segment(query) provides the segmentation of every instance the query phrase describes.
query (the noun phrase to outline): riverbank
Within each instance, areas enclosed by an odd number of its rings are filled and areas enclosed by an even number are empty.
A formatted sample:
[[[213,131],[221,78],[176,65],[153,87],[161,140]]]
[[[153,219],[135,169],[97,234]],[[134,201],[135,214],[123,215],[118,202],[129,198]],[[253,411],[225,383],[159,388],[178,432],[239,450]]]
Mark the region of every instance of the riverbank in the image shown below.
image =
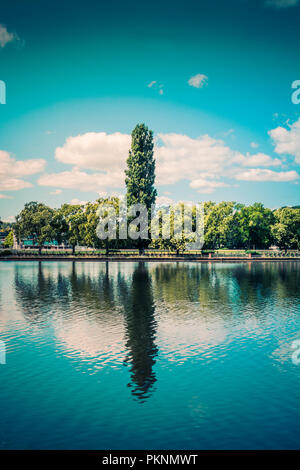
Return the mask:
[[[127,257],[121,257],[115,256],[107,257],[103,256],[99,257],[95,256],[84,256],[86,257],[70,256],[66,257],[62,256],[30,256],[26,257],[10,256],[0,258],[0,261],[62,261],[93,262],[97,261],[108,262],[193,262],[216,263],[231,262],[275,262],[296,261],[300,262],[300,257],[259,257],[261,256],[253,257],[210,257],[212,258],[204,257],[187,256],[179,257],[174,256],[166,257],[149,257],[145,256]]]

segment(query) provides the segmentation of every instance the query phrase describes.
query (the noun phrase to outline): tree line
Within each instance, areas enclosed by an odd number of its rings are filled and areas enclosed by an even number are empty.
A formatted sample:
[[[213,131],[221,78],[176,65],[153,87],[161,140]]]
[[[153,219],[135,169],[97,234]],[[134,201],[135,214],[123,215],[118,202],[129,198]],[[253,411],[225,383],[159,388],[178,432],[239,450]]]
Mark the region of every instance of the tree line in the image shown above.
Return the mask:
[[[261,202],[246,206],[246,205],[223,201],[219,203],[209,201],[204,203],[204,244],[203,249],[268,249],[271,245],[275,245],[284,250],[300,248],[300,208],[285,207],[275,210],[267,209]],[[41,252],[44,243],[55,240],[60,244],[64,243],[72,246],[74,253],[76,245],[99,249],[105,249],[108,254],[109,250],[140,248],[141,240],[124,239],[102,240],[97,237],[96,230],[99,220],[97,213],[99,207],[103,204],[112,204],[118,211],[119,203],[118,198],[100,198],[96,201],[81,205],[63,204],[59,209],[53,209],[39,202],[31,202],[27,203],[16,219],[14,229],[17,239],[28,238],[32,239]],[[171,235],[170,239],[142,240],[146,247],[181,252],[185,251],[188,240],[184,238],[173,238],[171,229]]]
[[[15,235],[19,241],[25,238],[31,239],[41,252],[44,243],[56,240],[58,244],[66,244],[71,245],[74,253],[76,245],[99,249],[111,250],[120,249],[138,248],[141,254],[146,247],[179,252],[185,251],[189,240],[184,235],[180,238],[174,236],[176,225],[181,222],[173,214],[171,220],[171,235],[169,239],[147,240],[140,239],[134,240],[129,238],[125,239],[102,240],[97,237],[96,230],[99,220],[98,211],[101,205],[107,204],[112,205],[118,214],[120,200],[116,197],[98,199],[85,205],[75,204],[63,204],[59,209],[54,209],[40,202],[32,202],[26,203],[22,211],[17,215],[14,230]],[[204,203],[204,244],[203,249],[218,249],[222,248],[235,249],[266,249],[275,244],[281,249],[300,249],[300,207],[283,207],[276,210],[272,210],[259,203],[248,205],[225,201],[218,203],[210,201]],[[155,204],[157,192],[154,186],[155,178],[155,162],[153,148],[153,132],[144,124],[138,124],[132,132],[131,147],[127,161],[127,167],[125,171],[126,201],[128,207],[136,203],[144,204],[150,212],[152,204]],[[12,243],[12,234],[10,234],[9,243]]]

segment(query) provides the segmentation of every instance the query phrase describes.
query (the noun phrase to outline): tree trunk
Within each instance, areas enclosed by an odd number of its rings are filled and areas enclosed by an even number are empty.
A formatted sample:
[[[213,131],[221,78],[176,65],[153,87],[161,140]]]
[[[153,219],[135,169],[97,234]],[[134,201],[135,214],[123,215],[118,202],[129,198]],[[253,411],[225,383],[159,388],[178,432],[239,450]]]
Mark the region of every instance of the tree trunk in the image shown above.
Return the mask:
[[[72,245],[72,255],[75,255],[75,245]]]
[[[106,256],[110,255],[109,254],[109,244],[107,240],[106,242]]]
[[[38,249],[38,254],[41,255],[42,251],[42,246],[39,246]]]

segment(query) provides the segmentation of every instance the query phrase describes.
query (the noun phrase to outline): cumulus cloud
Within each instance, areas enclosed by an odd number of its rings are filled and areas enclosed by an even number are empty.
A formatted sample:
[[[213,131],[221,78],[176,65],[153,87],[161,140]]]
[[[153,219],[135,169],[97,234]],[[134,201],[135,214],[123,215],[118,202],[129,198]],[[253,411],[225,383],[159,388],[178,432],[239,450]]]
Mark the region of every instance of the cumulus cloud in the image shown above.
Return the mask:
[[[205,178],[205,180],[218,178],[220,175],[229,176],[233,175],[235,166],[276,166],[281,164],[280,159],[273,159],[269,156],[262,153],[251,155],[248,153],[245,155],[232,149],[224,143],[224,141],[215,139],[207,135],[194,139],[185,135],[175,134],[158,134],[162,145],[157,147],[155,152],[157,160],[157,180],[158,184],[173,184],[183,179],[191,181],[201,178]],[[210,193],[213,187],[211,183],[209,191]],[[215,188],[220,187],[220,184],[215,184]]]
[[[55,158],[60,162],[73,165],[79,168],[83,168],[93,170],[100,170],[106,172],[123,172],[131,141],[130,135],[118,133],[110,134],[103,132],[89,132],[89,133],[67,138],[64,146],[56,149]]]
[[[252,155],[248,154],[247,152],[246,156],[240,155],[236,157],[235,161],[239,163],[244,166],[254,167],[256,166],[260,167],[271,166],[278,166],[282,164],[281,160],[277,158],[273,159],[270,156],[263,153],[259,153]]]
[[[203,178],[199,178],[194,180],[190,183],[190,187],[194,188],[195,189],[200,193],[207,194],[213,193],[216,189],[220,188],[227,187],[230,185],[223,183],[225,182],[213,181]]]
[[[266,0],[264,4],[268,7],[279,9],[291,7],[293,7],[299,4],[300,2],[300,0]]]
[[[124,182],[124,172],[131,141],[130,135],[118,133],[111,134],[92,132],[68,138],[63,146],[56,149],[55,156],[56,160],[62,163],[68,164],[73,166],[72,170],[59,173],[44,174],[39,178],[38,183],[43,186],[53,186],[65,189],[78,189],[82,191],[88,191],[103,192],[104,189],[109,187],[118,188],[123,186]],[[88,172],[82,170],[94,170],[95,172]]]
[[[41,159],[33,159],[21,161],[21,160],[18,161],[11,157],[7,151],[0,150],[0,190],[4,191],[17,190],[25,188],[32,187],[31,183],[20,178],[25,176],[29,176],[40,172],[44,170],[45,164],[45,160]]]
[[[101,192],[103,188],[112,187],[118,188],[123,186],[124,182],[124,172],[120,173],[121,172],[97,173],[89,173],[73,167],[70,171],[66,171],[59,173],[50,173],[41,175],[37,183],[42,186],[58,186],[64,189],[78,189],[81,191],[88,191]]]
[[[197,88],[201,88],[205,85],[207,84],[208,78],[206,75],[202,74],[196,74],[196,75],[191,77],[188,81],[188,84],[193,87]]]
[[[154,81],[152,81],[147,85],[150,89],[152,87],[157,83],[155,79]]]
[[[12,199],[12,197],[4,194],[0,194],[0,199]]]
[[[156,185],[170,185],[186,179],[191,187],[199,192],[208,194],[219,188],[229,187],[229,182],[224,183],[223,178],[239,179],[259,177],[270,178],[270,174],[274,174],[274,181],[282,181],[276,172],[260,172],[259,167],[276,167],[281,165],[281,160],[262,153],[257,153],[253,155],[249,153],[244,154],[231,148],[223,140],[219,140],[206,135],[196,138],[192,138],[186,135],[169,133],[171,134],[158,134],[155,143],[156,173]],[[63,146],[56,149],[55,157],[58,161],[72,166],[72,168],[58,173],[42,174],[37,182],[43,186],[50,186],[63,189],[74,189],[82,191],[92,191],[101,194],[111,193],[112,188],[124,188],[124,172],[130,144],[130,135],[118,133],[111,134],[101,133],[90,133],[68,138]],[[255,172],[244,172],[245,167],[253,167]]]
[[[268,132],[275,146],[275,152],[278,154],[286,154],[290,155],[294,157],[296,163],[300,163],[300,118],[288,127],[290,128],[288,129],[280,126]]]
[[[251,169],[244,172],[239,173],[234,177],[238,180],[250,181],[265,182],[269,181],[274,182],[289,182],[293,181],[298,180],[300,176],[296,171],[292,171],[276,172],[272,170],[266,169]]]
[[[213,177],[224,169],[233,158],[240,154],[233,151],[220,140],[214,139],[207,135],[194,139],[182,134],[158,134],[161,145],[156,147],[157,171],[157,180],[158,184],[173,184],[183,179],[194,180],[197,176],[203,175],[203,171],[206,177]]]

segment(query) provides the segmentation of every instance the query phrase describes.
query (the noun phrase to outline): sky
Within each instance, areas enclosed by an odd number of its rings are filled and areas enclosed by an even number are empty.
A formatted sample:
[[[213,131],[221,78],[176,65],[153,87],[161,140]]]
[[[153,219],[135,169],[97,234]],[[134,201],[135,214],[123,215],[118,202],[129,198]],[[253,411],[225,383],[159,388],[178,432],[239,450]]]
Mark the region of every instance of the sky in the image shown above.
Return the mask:
[[[224,200],[250,204],[261,201],[269,208],[300,204],[300,104],[296,104],[298,96],[291,84],[300,79],[300,0],[213,0],[115,1],[0,0],[0,218],[11,221],[27,202],[36,200],[57,208],[65,202],[93,201],[100,196],[124,194],[124,170],[130,144],[130,134],[137,123],[144,123],[154,131],[158,202]]]

